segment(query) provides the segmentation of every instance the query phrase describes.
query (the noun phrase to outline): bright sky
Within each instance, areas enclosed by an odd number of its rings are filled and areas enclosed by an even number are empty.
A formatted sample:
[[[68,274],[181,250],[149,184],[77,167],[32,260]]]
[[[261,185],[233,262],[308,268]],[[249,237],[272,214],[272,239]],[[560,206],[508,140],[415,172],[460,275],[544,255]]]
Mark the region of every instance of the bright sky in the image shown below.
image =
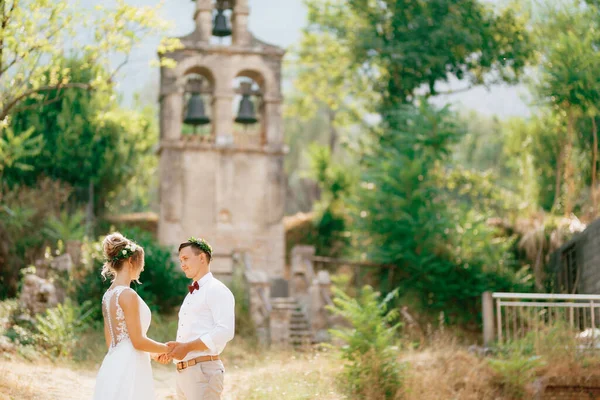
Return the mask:
[[[286,48],[295,43],[299,38],[306,21],[306,11],[301,0],[249,0],[251,9],[250,20],[250,29],[259,39]],[[486,88],[476,88],[466,92],[439,99],[440,103],[450,101],[461,104],[468,109],[473,109],[484,114],[505,117],[516,115],[527,115],[527,107],[521,97],[527,93],[522,87],[514,87],[501,86],[492,88],[489,92]],[[144,97],[155,96],[158,85],[158,70],[149,68],[147,62],[155,56],[158,38],[149,38],[143,44],[142,48],[136,51],[131,57],[132,61],[124,70],[119,80],[120,84],[119,89],[124,96],[126,103],[130,101],[133,93],[141,93]],[[169,36],[181,36],[193,30],[193,17],[194,3],[190,0],[166,0],[163,9],[163,17],[174,22],[174,29]],[[151,5],[158,4],[158,0],[129,0],[129,4],[142,5]],[[84,3],[96,2],[93,0],[84,0]]]

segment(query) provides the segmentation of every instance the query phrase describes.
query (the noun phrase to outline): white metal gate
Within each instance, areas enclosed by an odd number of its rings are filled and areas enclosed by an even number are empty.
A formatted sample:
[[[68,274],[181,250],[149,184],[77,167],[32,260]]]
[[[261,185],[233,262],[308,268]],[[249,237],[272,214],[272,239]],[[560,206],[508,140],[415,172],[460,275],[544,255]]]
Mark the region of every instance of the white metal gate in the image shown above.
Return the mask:
[[[598,309],[600,305],[600,295],[539,294],[529,293],[493,293],[492,297],[495,303],[495,323],[497,331],[497,339],[499,343],[508,342],[522,338],[530,332],[538,332],[542,327],[563,323],[578,332],[588,331],[591,336],[592,347],[594,347],[594,338],[600,336],[595,332],[600,322],[600,315]]]

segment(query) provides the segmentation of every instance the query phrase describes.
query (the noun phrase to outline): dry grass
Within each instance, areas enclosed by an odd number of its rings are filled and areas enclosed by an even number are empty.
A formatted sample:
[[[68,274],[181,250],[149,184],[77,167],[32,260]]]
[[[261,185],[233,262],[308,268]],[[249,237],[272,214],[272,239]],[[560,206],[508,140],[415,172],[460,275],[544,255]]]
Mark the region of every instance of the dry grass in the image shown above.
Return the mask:
[[[539,337],[527,339],[500,352],[496,358],[507,362],[509,367],[503,372],[493,368],[489,360],[470,353],[451,338],[449,333],[434,338],[426,348],[405,351],[399,354],[399,360],[406,364],[403,399],[410,400],[450,399],[457,400],[509,400],[511,387],[520,390],[518,363],[534,354],[541,356],[543,363],[536,367],[533,376],[576,376],[593,375],[600,368],[600,356],[576,351],[572,332],[552,328]],[[223,353],[226,370],[224,400],[288,399],[293,400],[315,399],[338,400],[347,398],[336,379],[344,367],[336,355],[326,351],[301,353],[279,349],[264,349],[254,341],[236,337]],[[19,346],[17,355],[0,354],[0,400],[57,399],[88,399],[92,396],[96,374],[106,350],[101,330],[87,332],[81,339],[74,353],[74,358],[51,361],[46,359],[31,347]],[[155,385],[159,399],[175,399],[175,371],[173,366],[153,364]],[[171,317],[154,320],[150,336],[160,341],[173,337],[177,321]]]
[[[277,398],[294,400],[307,399],[335,400],[344,398],[336,389],[334,380],[340,367],[332,355],[325,352],[303,353],[275,349],[265,350],[254,340],[237,337],[227,347],[223,355],[226,370],[224,400]],[[53,360],[46,358],[40,350],[32,346],[18,346],[16,355],[0,354],[0,400],[9,399],[88,399],[92,396],[97,372],[106,351],[102,330],[98,326],[82,335],[73,352],[73,358]],[[154,363],[153,368],[157,399],[176,399],[175,381],[176,373],[172,365],[165,366]],[[161,341],[170,340],[175,336],[177,321],[175,316],[157,316],[153,322],[149,336]]]
[[[578,343],[575,337],[577,332],[572,330],[565,326],[559,325],[552,326],[543,328],[538,335],[531,334],[520,342],[513,351],[528,354],[534,354],[540,356],[543,361],[543,366],[537,369],[538,375],[549,376],[582,376],[598,374],[600,367],[600,353],[589,349],[582,351],[579,347],[581,343]]]
[[[226,350],[224,359],[226,370],[224,400],[247,400],[272,399],[307,400],[312,399],[335,400],[347,399],[336,381],[336,377],[344,367],[335,355],[327,352],[302,353],[273,349],[265,351],[251,343],[236,339]],[[442,399],[465,400],[510,400],[502,389],[499,378],[487,359],[479,357],[448,341],[434,343],[424,350],[404,352],[399,361],[406,363],[404,400],[434,400]],[[0,358],[0,400],[17,399],[90,399],[98,367],[92,363],[78,364],[67,360],[54,363],[37,358],[34,363],[14,355],[12,358]],[[546,357],[544,365],[536,373],[548,376],[558,374],[562,375],[593,374],[599,365],[597,357],[576,355],[569,352],[556,351]],[[159,399],[175,399],[175,372],[173,367],[153,364],[155,383]]]
[[[13,360],[4,359],[0,364],[0,400],[7,400],[44,400],[65,399],[65,400],[90,398],[93,390],[94,380],[94,373],[87,370],[76,370],[38,359],[34,364],[21,359]]]
[[[346,399],[336,389],[334,380],[340,366],[331,354],[319,352],[311,353],[299,353],[283,350],[262,351],[241,340],[237,344],[235,340],[225,351],[224,362],[226,366],[224,400],[243,400],[274,399],[307,400],[312,399],[335,400]],[[13,400],[89,399],[92,395],[98,366],[91,361],[80,364],[67,360],[52,362],[38,357],[31,361],[15,356],[10,357],[0,356],[0,400]],[[176,399],[175,382],[176,373],[173,366],[153,364],[153,368],[157,399],[172,400]]]
[[[230,367],[226,377],[228,389],[225,396],[226,400],[242,399],[249,400],[276,399],[305,400],[313,399],[337,400],[346,398],[336,389],[335,378],[340,369],[340,365],[329,356],[318,353],[310,354],[286,353],[275,353],[275,357],[267,357],[262,365],[251,368],[242,368],[232,371]]]
[[[469,400],[502,399],[499,389],[493,382],[495,375],[485,359],[480,358],[455,345],[446,343],[442,345],[435,345],[427,349],[409,353],[402,357],[402,361],[408,363],[407,374],[405,382],[405,399],[410,400],[436,400],[440,399]]]
[[[454,340],[446,336],[439,337],[427,348],[406,353],[400,359],[409,365],[405,382],[405,399],[410,400],[446,399],[467,400],[494,400],[519,398],[514,393],[520,393],[527,398],[533,389],[531,385],[536,378],[544,376],[589,376],[597,374],[600,366],[600,355],[588,352],[578,352],[573,332],[558,326],[548,328],[536,336],[531,336],[508,347],[501,348],[499,353],[492,359],[498,362],[504,362],[507,367],[500,371],[492,367],[491,358],[483,358],[469,352],[462,346],[457,345]]]

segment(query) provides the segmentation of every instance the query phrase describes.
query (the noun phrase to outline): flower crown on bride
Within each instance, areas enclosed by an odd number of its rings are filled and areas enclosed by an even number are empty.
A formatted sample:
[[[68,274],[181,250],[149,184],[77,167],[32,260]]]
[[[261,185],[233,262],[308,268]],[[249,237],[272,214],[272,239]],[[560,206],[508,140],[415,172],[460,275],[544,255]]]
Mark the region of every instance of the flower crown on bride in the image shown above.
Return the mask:
[[[212,258],[212,247],[205,240],[201,238],[199,239],[192,236],[192,237],[188,238],[188,242],[193,244],[201,250],[208,254],[210,258],[211,256]]]
[[[130,242],[115,256],[113,257],[111,261],[115,262],[120,260],[129,258],[130,257],[137,251],[139,247],[136,243],[132,242]]]

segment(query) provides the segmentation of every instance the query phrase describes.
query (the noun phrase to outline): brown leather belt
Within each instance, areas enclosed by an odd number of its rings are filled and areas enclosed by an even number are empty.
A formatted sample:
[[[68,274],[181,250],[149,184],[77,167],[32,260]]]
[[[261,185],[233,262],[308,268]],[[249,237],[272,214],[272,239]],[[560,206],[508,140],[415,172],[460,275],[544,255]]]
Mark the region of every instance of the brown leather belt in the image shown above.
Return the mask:
[[[202,356],[186,361],[179,362],[176,364],[177,370],[178,371],[180,371],[197,364],[202,362],[213,361],[219,360],[219,356],[213,356],[210,355],[206,356]]]

